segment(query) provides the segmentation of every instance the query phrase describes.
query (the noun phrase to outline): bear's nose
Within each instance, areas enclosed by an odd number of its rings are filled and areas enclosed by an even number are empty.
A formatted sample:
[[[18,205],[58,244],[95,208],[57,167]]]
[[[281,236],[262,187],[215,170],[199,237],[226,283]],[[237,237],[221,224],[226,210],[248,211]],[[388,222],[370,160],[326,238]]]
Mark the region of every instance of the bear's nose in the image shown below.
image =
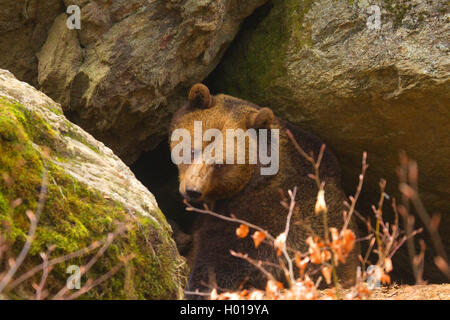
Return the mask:
[[[198,191],[193,189],[187,188],[186,190],[186,194],[190,200],[194,200],[193,201],[201,199],[202,193]]]

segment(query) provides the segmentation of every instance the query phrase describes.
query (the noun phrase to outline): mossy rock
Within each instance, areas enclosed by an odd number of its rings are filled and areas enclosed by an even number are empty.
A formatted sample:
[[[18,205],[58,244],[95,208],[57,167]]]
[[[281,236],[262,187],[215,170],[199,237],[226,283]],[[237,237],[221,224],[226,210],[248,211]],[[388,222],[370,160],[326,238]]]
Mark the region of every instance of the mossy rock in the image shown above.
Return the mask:
[[[122,266],[114,276],[82,295],[79,299],[173,299],[182,298],[187,273],[185,261],[179,255],[172,237],[172,231],[153,198],[149,198],[146,204],[137,207],[124,202],[122,197],[104,192],[107,188],[100,190],[78,179],[67,169],[71,164],[82,160],[82,154],[69,152],[63,142],[81,133],[79,128],[62,134],[56,122],[52,122],[51,117],[19,102],[11,97],[11,92],[5,93],[5,85],[0,76],[0,232],[9,248],[6,252],[6,259],[17,257],[26,240],[30,222],[26,214],[26,210],[37,211],[44,172],[48,175],[47,194],[34,239],[27,257],[13,279],[43,262],[40,253],[46,252],[51,245],[54,249],[50,254],[49,259],[66,255],[87,247],[96,241],[102,241],[121,224],[126,224],[128,229],[124,234],[117,236],[105,252],[81,280],[82,287],[88,279],[96,280],[118,265]],[[95,254],[98,249],[89,254],[55,265],[48,278],[45,288],[51,297],[65,286],[69,275],[66,271],[69,265],[84,266]],[[15,299],[30,298],[35,294],[32,283],[39,283],[42,272],[38,272],[35,276],[12,289],[2,292],[6,297]],[[77,138],[85,144],[95,144],[85,149],[100,157],[107,157],[104,146],[94,142],[90,136],[82,134]],[[55,104],[44,109],[64,121],[63,116],[54,112]],[[8,270],[7,259],[0,260],[0,272]],[[133,179],[129,172],[121,172],[120,176]],[[35,94],[34,89],[23,87],[30,94]],[[14,79],[9,79],[16,87],[21,85]],[[123,264],[124,259],[131,256],[131,260]],[[152,195],[148,192],[141,197]],[[87,162],[91,167],[96,164]]]

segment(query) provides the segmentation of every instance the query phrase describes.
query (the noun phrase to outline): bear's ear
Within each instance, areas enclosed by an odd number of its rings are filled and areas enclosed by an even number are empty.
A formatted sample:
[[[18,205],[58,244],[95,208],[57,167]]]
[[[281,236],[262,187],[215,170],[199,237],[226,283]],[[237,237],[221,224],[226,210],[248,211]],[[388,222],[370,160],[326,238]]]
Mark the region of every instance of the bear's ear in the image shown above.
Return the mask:
[[[257,129],[269,128],[272,123],[274,119],[274,115],[272,110],[268,108],[263,108],[259,110],[258,111],[258,112],[250,114],[249,118],[247,120],[247,128],[250,129],[250,128]]]
[[[190,89],[188,97],[189,105],[190,107],[195,108],[206,109],[212,106],[213,102],[213,99],[208,88],[204,85],[199,83],[197,83]]]

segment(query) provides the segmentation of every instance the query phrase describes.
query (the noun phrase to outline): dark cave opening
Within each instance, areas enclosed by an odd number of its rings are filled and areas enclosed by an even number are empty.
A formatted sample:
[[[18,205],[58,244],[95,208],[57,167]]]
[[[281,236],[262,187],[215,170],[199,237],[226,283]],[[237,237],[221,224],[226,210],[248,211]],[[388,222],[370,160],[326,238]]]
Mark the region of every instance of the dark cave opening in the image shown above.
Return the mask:
[[[147,152],[143,152],[135,163],[130,167],[139,181],[140,180],[155,197],[159,207],[165,216],[174,231],[174,237],[181,255],[186,255],[189,250],[191,239],[190,235],[196,218],[196,214],[185,210],[182,197],[178,191],[178,171],[176,165],[172,163],[169,146],[166,138],[154,149]]]

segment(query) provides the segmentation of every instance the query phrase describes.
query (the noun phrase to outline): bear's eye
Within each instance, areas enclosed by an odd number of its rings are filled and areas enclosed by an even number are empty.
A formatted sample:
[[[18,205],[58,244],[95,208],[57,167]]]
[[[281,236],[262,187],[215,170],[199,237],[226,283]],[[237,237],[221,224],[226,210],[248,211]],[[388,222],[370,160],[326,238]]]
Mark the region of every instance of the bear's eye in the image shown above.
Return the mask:
[[[213,166],[217,169],[219,169],[224,167],[226,165],[223,164],[217,163]]]
[[[191,149],[191,161],[194,161],[195,157],[195,150],[193,149]]]

